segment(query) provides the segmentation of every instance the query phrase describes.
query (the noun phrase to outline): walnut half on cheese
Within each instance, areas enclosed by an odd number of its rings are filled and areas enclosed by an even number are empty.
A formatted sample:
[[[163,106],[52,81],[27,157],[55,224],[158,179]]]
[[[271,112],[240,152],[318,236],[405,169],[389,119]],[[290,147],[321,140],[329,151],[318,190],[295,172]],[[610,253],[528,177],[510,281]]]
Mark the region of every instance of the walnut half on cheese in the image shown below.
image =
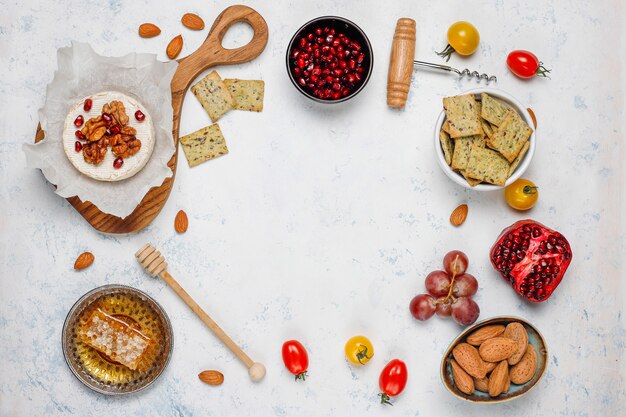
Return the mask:
[[[151,339],[144,335],[124,322],[97,309],[91,315],[83,326],[79,330],[79,335],[83,342],[95,349],[104,354],[112,360],[118,362],[132,370],[136,370],[151,343]]]

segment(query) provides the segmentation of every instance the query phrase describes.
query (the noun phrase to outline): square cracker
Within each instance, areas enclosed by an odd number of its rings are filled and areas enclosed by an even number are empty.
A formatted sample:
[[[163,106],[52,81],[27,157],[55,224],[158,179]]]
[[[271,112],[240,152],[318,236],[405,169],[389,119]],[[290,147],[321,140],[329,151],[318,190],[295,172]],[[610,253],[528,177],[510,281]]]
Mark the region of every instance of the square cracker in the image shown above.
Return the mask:
[[[442,131],[443,131],[449,135],[450,131],[450,124],[448,119],[446,119],[443,124],[442,127]]]
[[[224,82],[228,90],[235,101],[235,109],[240,110],[260,112],[263,110],[264,88],[264,81],[260,80],[249,80],[225,79]]]
[[[483,119],[481,119],[481,124],[484,132],[488,138],[492,138],[495,132],[494,128],[493,127],[490,123]]]
[[[462,96],[445,97],[443,100],[443,105],[446,112],[446,116],[449,122],[449,133],[452,138],[483,134],[479,116],[476,110],[477,104],[473,94],[460,95]]]
[[[506,115],[509,110],[509,107],[485,93],[481,93],[481,100],[482,104],[481,111],[481,117],[489,122],[494,125],[499,126],[503,121]]]
[[[489,147],[498,151],[510,162],[514,160],[520,152],[524,145],[529,139],[533,131],[521,118],[513,109],[509,111],[493,137],[489,139],[487,143]]]
[[[452,157],[454,150],[454,142],[445,131],[441,130],[439,133],[439,137],[445,160],[448,165],[451,165],[452,161]]]
[[[531,142],[527,141],[526,142],[524,146],[519,153],[513,162],[511,163],[509,171],[509,178],[513,173],[520,163],[527,151],[528,151],[530,143]]]
[[[466,169],[469,159],[471,149],[474,144],[477,144],[479,146],[484,146],[484,140],[482,135],[473,135],[475,136],[462,137],[456,138],[454,142],[454,149],[452,157],[452,161],[451,166],[453,170],[462,170]]]
[[[471,187],[473,187],[481,183],[483,181],[475,179],[468,176],[465,170],[460,170],[462,171],[459,171]]]
[[[208,160],[213,159],[228,153],[228,149],[220,128],[218,124],[213,124],[180,138],[180,142],[190,167],[198,165]]]
[[[464,174],[471,178],[497,185],[504,186],[507,180],[510,166],[508,161],[496,151],[474,144],[471,149],[468,162]]]
[[[191,87],[192,92],[197,98],[214,123],[225,113],[235,107],[236,103],[231,94],[219,75],[216,71],[213,71]]]

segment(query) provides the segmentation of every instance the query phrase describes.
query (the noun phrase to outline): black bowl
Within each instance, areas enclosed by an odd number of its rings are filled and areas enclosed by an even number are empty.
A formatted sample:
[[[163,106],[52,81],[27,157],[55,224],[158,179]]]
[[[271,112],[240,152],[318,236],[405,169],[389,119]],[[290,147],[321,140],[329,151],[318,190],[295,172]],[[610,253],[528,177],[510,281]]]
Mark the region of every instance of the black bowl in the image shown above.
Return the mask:
[[[296,31],[289,43],[286,53],[286,65],[288,74],[291,81],[298,91],[307,97],[315,101],[322,103],[337,103],[345,101],[357,95],[365,86],[368,82],[372,71],[374,58],[370,41],[361,28],[351,21],[342,17],[334,16],[322,16],[314,19],[306,23]],[[361,46],[364,57],[362,65],[364,69],[361,84],[346,96],[338,99],[322,99],[313,95],[297,82],[293,74],[294,64],[291,63],[290,54],[296,41],[301,37],[321,26],[336,30],[336,32],[341,32],[351,39],[358,42]]]

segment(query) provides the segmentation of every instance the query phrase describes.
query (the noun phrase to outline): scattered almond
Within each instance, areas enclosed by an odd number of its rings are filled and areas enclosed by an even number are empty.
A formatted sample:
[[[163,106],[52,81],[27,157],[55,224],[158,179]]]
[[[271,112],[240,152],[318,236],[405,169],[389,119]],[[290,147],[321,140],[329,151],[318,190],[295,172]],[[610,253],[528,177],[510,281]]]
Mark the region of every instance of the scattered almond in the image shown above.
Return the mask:
[[[452,353],[454,358],[463,369],[470,375],[477,378],[484,378],[486,374],[485,365],[479,354],[479,351],[473,346],[466,343],[460,343],[453,349]]]
[[[171,42],[167,45],[166,52],[167,56],[171,59],[175,59],[180,53],[182,49],[183,45],[183,40],[182,35],[178,35],[170,41]]]
[[[480,345],[479,352],[480,356],[484,361],[491,362],[498,362],[507,359],[515,353],[517,349],[517,343],[511,339],[503,337],[495,337],[485,341]]]
[[[220,385],[224,382],[224,376],[221,372],[214,370],[206,370],[198,374],[199,379],[203,382],[207,384],[215,386]]]
[[[151,38],[157,36],[161,33],[161,31],[159,27],[151,23],[144,23],[139,26],[138,33],[140,37],[145,38]]]
[[[94,255],[90,252],[85,252],[81,254],[80,254],[76,260],[75,259],[74,268],[76,270],[82,270],[88,267],[93,263],[95,259]]]
[[[532,109],[531,108],[527,108],[527,110],[532,119],[535,130],[537,127],[537,122],[536,117]]]
[[[513,366],[511,368],[510,374],[511,382],[519,385],[528,382],[535,374],[538,362],[537,352],[531,344],[528,344],[526,351],[520,362]]]
[[[505,331],[505,326],[501,325],[488,325],[490,326],[485,326],[475,331],[468,336],[466,341],[470,344],[475,346],[479,346],[485,341],[491,338],[499,336]]]
[[[180,210],[177,214],[175,218],[174,226],[177,233],[184,233],[187,231],[188,227],[188,218],[186,214],[183,210]]]
[[[489,378],[488,388],[488,392],[490,396],[495,397],[501,394],[504,390],[506,383],[509,378],[508,362],[506,360],[502,360],[496,367],[491,374]]]
[[[204,29],[205,25],[203,19],[199,16],[195,14],[191,13],[187,13],[182,16],[181,21],[183,25],[189,29],[194,30],[200,30]]]
[[[517,345],[516,352],[512,356],[508,358],[509,365],[514,365],[518,363],[522,358],[526,350],[528,343],[528,335],[526,330],[522,324],[518,322],[512,322],[507,325],[505,330],[503,336],[511,339],[515,341]]]
[[[473,394],[474,390],[474,381],[471,376],[466,373],[455,360],[451,360],[451,365],[454,382],[457,388],[462,392],[469,395]]]
[[[459,226],[464,223],[467,217],[468,212],[468,208],[467,204],[461,204],[451,213],[450,218],[450,223],[454,226]]]

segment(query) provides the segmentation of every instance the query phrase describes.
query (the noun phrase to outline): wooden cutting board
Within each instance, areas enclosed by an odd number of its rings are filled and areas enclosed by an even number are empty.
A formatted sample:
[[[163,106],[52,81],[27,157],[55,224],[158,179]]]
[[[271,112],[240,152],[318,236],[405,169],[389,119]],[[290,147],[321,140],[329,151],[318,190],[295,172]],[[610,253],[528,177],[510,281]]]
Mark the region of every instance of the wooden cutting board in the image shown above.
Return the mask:
[[[216,19],[204,43],[192,54],[179,60],[179,65],[171,82],[173,117],[173,135],[176,151],[167,165],[173,170],[173,176],[165,180],[161,186],[150,189],[136,208],[129,216],[122,218],[101,212],[95,205],[88,201],[83,202],[76,196],[67,198],[68,202],[80,213],[89,224],[99,231],[114,234],[132,233],[140,230],[152,222],[162,209],[170,193],[176,173],[178,149],[178,139],[181,111],[186,91],[197,76],[212,66],[238,64],[250,61],[259,56],[266,46],[268,38],[268,29],[264,18],[249,6],[235,5],[225,9]],[[223,38],[229,27],[238,22],[244,22],[250,25],[254,32],[253,37],[249,43],[241,47],[233,49],[225,49],[222,45]],[[39,124],[35,138],[36,143],[44,139],[45,133]]]

